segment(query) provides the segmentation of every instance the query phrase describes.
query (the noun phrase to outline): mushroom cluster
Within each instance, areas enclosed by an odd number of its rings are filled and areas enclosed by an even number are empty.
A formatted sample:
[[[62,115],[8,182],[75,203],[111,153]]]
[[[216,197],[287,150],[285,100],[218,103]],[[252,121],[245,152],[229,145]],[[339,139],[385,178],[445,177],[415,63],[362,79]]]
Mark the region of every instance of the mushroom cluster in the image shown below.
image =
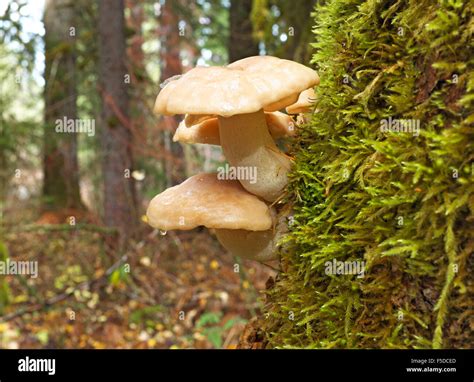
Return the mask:
[[[288,181],[287,174],[291,166],[290,158],[280,150],[275,142],[278,138],[294,135],[294,123],[291,116],[278,110],[285,108],[288,114],[298,114],[308,110],[314,97],[313,87],[319,84],[319,77],[315,71],[298,63],[269,56],[256,56],[243,59],[223,67],[197,67],[178,77],[167,81],[156,99],[154,113],[166,115],[184,114],[185,118],[178,127],[173,139],[183,143],[201,143],[221,146],[226,160],[232,168],[252,169],[255,177],[242,177],[237,180],[220,179],[216,174],[197,174],[179,185],[166,190],[151,201],[147,211],[149,225],[162,230],[176,229],[185,230],[202,225],[215,230],[217,238],[225,248],[235,255],[260,261],[272,260],[277,257],[275,247],[281,229],[276,225],[276,214],[270,204],[281,198]]]

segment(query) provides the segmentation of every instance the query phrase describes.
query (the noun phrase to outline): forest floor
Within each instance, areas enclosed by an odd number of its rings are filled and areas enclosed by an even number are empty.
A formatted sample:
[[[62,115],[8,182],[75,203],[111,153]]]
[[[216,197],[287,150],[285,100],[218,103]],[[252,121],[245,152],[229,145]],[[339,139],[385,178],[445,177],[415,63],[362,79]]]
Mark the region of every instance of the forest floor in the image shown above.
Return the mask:
[[[206,229],[183,232],[169,232],[165,236],[143,224],[141,240],[133,243],[125,254],[108,254],[104,232],[96,232],[87,225],[70,227],[66,224],[53,225],[23,224],[30,219],[23,214],[31,214],[31,210],[6,214],[2,237],[12,261],[38,261],[38,277],[34,278],[27,275],[10,275],[5,277],[9,302],[0,314],[0,348],[235,348],[246,322],[259,313],[263,303],[262,291],[268,278],[276,274],[270,267],[251,261],[241,261],[229,255]]]

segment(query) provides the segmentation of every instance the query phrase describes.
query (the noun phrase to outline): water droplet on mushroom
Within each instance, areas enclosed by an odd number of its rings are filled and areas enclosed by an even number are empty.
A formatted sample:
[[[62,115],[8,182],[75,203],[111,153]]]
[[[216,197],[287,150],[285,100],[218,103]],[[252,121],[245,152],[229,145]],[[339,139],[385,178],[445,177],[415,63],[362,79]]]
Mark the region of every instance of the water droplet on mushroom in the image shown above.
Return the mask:
[[[162,236],[165,236],[167,233],[167,231],[165,230],[159,230],[159,234]]]

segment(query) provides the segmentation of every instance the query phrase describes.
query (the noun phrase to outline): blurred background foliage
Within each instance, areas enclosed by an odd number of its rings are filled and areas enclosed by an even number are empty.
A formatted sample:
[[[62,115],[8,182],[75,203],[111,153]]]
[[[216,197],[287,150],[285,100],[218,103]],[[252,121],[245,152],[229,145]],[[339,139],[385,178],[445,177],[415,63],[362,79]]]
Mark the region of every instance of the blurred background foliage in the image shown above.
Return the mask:
[[[41,170],[42,132],[40,127],[43,122],[44,106],[43,92],[44,82],[44,29],[41,23],[44,3],[24,0],[9,0],[2,2],[0,21],[0,70],[1,82],[0,105],[2,202],[4,203],[9,183],[9,194],[16,190],[11,186],[14,169]],[[135,148],[136,168],[148,174],[139,187],[144,196],[150,197],[166,186],[166,167],[155,159],[166,150],[162,136],[164,132],[159,119],[150,112],[157,93],[165,56],[167,35],[162,32],[167,26],[162,25],[161,10],[165,5],[165,1],[144,1],[139,4],[140,19],[138,24],[130,25],[134,5],[131,0],[125,8],[127,46],[129,55],[126,59],[131,73],[130,99],[134,100],[130,112],[132,118],[140,116],[140,133]],[[179,56],[183,71],[198,65],[222,65],[227,63],[232,50],[238,50],[239,46],[229,44],[231,0],[192,1],[173,0],[168,3],[178,24],[171,26],[179,32]],[[255,53],[274,55],[308,63],[310,52],[311,19],[310,13],[316,1],[283,1],[255,0],[236,2],[240,9],[247,3],[251,6],[244,18],[252,21],[251,36],[242,36],[255,45]],[[101,107],[100,96],[97,90],[99,57],[97,18],[98,8],[96,2],[88,0],[74,1],[76,35],[74,47],[76,59],[77,114],[80,119],[98,119]],[[102,202],[99,134],[92,138],[79,134],[78,152],[81,186],[89,185],[85,202],[89,208],[100,211]],[[203,156],[203,149],[193,149],[187,158],[191,163],[186,168],[191,169],[211,160]],[[139,48],[143,54],[138,64],[129,49],[138,40]],[[35,187],[26,190],[41,198],[41,188]],[[155,158],[149,158],[151,150],[155,152]]]
[[[32,260],[40,263],[40,278],[0,276],[0,347],[231,347],[236,345],[243,324],[261,309],[257,291],[264,288],[266,279],[275,272],[270,268],[230,257],[210,235],[200,230],[163,236],[152,230],[140,219],[151,197],[199,171],[212,171],[224,161],[219,148],[203,145],[182,146],[172,141],[172,134],[179,120],[152,115],[152,108],[162,80],[198,65],[221,65],[253,54],[269,54],[309,64],[311,21],[310,12],[317,0],[284,1],[280,0],[129,0],[104,3],[119,9],[115,17],[125,19],[121,33],[110,33],[113,26],[102,23],[99,2],[91,0],[0,0],[0,259]],[[135,214],[130,211],[130,220],[116,223],[104,203],[105,173],[109,171],[107,146],[115,139],[101,131],[112,124],[132,137],[125,145],[130,155]],[[128,75],[126,91],[111,95],[112,99],[125,101],[124,119],[103,120],[103,110],[110,106],[103,92],[104,52],[100,37],[109,32],[111,46],[125,45],[125,52],[116,59],[124,64]],[[74,138],[51,134],[52,121],[64,114],[71,118],[95,121],[96,135],[76,134]],[[116,225],[126,237],[125,244],[117,248]],[[176,319],[181,309],[187,312],[186,320]],[[239,272],[234,272],[235,264],[242,264]],[[115,178],[123,178],[123,173],[114,173]]]

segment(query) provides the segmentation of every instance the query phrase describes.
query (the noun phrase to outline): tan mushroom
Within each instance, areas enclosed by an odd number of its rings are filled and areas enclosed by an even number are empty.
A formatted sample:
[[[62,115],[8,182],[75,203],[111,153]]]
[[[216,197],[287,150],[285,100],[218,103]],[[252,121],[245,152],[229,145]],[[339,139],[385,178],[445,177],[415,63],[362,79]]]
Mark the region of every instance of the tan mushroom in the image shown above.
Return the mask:
[[[220,141],[218,121],[216,117],[214,118],[209,118],[202,121],[189,127],[186,127],[185,119],[179,123],[178,127],[175,132],[173,139],[174,142],[178,142],[192,144],[198,143],[203,144],[220,145]]]
[[[246,191],[237,180],[219,180],[216,174],[201,173],[190,178],[179,185],[169,188],[152,199],[146,213],[149,224],[155,228],[162,230],[189,230],[199,226],[204,226],[215,229],[217,238],[225,248],[235,255],[259,261],[274,260],[277,256],[274,245],[273,224],[272,210],[262,200]]]
[[[216,145],[220,145],[219,122],[217,117],[209,117],[194,125],[186,127],[185,119],[180,123],[173,137],[173,141],[177,142],[193,144],[196,143]],[[278,112],[265,112],[266,123],[270,134],[274,140],[285,137],[294,135],[295,131],[293,119],[289,115],[276,111]]]
[[[285,108],[288,114],[294,114],[305,113],[309,112],[316,99],[316,95],[313,88],[309,88],[300,93],[297,102]]]
[[[290,159],[279,151],[267,127],[264,111],[276,111],[296,102],[301,91],[319,84],[319,77],[315,71],[301,64],[268,56],[256,56],[237,61],[225,67],[198,67],[191,70],[176,80],[168,82],[158,95],[154,109],[156,113],[165,115],[184,114],[200,116],[196,119],[189,117],[186,124],[217,116],[219,124],[220,142],[227,160],[232,167],[251,167],[256,169],[257,182],[241,179],[243,187],[253,194],[273,202],[280,196],[287,183],[287,174],[291,165]]]
[[[197,125],[209,119],[215,118],[218,116],[202,114],[204,115],[198,115],[186,114],[185,117],[184,121],[184,125],[187,127],[191,127],[192,126]]]

